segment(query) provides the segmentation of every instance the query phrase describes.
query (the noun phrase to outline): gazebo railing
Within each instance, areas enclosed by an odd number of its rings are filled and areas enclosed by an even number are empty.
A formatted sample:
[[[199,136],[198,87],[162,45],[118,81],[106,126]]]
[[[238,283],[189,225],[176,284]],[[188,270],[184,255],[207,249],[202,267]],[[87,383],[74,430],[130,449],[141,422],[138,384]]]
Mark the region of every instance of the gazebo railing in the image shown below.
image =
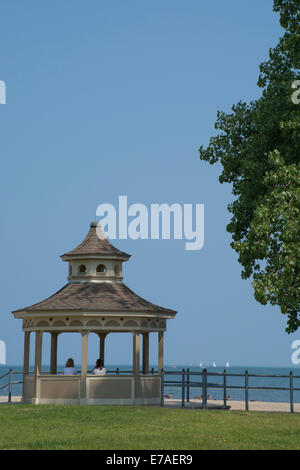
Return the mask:
[[[119,375],[128,374],[133,375],[133,370],[125,370],[118,368],[114,369],[107,369],[106,373],[108,374]],[[64,374],[63,370],[58,370],[55,374],[51,374],[50,370],[42,370],[39,375],[62,375]],[[153,375],[158,373],[158,371],[153,368],[150,368],[148,374]],[[76,368],[76,372],[79,376],[81,374],[81,370]],[[34,371],[33,370],[29,370],[28,374],[30,375],[34,375]],[[93,369],[89,369],[87,373],[92,374]],[[141,374],[142,376],[143,372],[141,369],[139,372],[140,376]]]
[[[11,403],[13,394],[13,386],[23,384],[23,380],[14,380],[14,376],[18,375],[23,377],[23,371],[15,371],[11,368],[8,372],[0,376],[0,392],[7,389],[8,403]],[[114,369],[108,369],[106,374],[111,375],[117,376],[126,375],[133,375],[133,370],[125,370],[118,368]],[[49,370],[43,370],[39,375],[52,375]],[[149,369],[149,374],[153,375],[159,372],[153,368]],[[29,370],[27,375],[33,376],[35,371]],[[63,375],[63,369],[62,371],[58,371],[56,375]],[[82,374],[80,369],[76,370],[78,375]],[[7,378],[7,382],[1,384],[1,382]],[[92,374],[92,369],[88,371],[88,374]],[[140,370],[140,375],[142,375],[144,371]]]

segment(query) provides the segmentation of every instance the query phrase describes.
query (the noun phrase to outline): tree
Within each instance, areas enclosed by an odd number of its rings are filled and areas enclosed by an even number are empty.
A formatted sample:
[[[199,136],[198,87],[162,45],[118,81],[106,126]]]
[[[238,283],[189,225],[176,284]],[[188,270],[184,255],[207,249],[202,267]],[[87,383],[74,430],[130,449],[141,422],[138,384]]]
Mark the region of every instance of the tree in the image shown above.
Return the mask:
[[[236,199],[227,207],[232,216],[227,228],[232,235],[232,247],[238,254],[238,260],[243,267],[242,278],[252,278],[255,299],[261,303],[279,306],[283,314],[287,315],[287,333],[293,333],[300,325],[300,105],[296,95],[300,77],[300,0],[274,0],[274,10],[280,14],[280,24],[285,30],[277,46],[269,51],[269,60],[261,64],[258,85],[263,91],[259,99],[248,104],[242,101],[232,107],[232,113],[218,112],[215,127],[219,132],[217,136],[211,137],[207,148],[199,147],[200,159],[213,164],[219,161],[223,168],[218,181],[232,183],[232,192]]]

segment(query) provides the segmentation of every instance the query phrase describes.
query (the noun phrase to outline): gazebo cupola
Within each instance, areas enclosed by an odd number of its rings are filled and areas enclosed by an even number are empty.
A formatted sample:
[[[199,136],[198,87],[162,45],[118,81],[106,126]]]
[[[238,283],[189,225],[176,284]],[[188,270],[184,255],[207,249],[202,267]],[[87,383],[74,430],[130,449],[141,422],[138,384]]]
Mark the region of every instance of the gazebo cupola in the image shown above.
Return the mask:
[[[95,282],[97,283],[106,282],[121,283],[123,278],[122,271],[122,263],[130,258],[130,255],[119,250],[110,243],[105,237],[98,222],[92,222],[88,233],[85,239],[74,249],[66,253],[61,256],[62,260],[68,262],[69,266],[68,282],[73,283]]]

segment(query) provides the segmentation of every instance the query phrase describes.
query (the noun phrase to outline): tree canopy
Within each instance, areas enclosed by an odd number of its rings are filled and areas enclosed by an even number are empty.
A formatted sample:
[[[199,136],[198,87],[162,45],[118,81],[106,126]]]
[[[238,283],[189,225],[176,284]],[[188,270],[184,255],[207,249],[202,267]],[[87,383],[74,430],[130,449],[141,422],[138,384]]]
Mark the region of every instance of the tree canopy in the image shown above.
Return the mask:
[[[232,113],[218,112],[215,127],[218,131],[217,135],[210,138],[209,146],[199,148],[200,159],[213,164],[219,161],[223,168],[219,179],[221,183],[231,183],[234,201],[227,207],[232,216],[227,228],[232,235],[232,247],[238,254],[238,259],[242,267],[242,278],[252,278],[255,299],[262,304],[278,305],[287,318],[287,333],[293,333],[300,325],[300,105],[299,101],[300,75],[300,0],[274,0],[274,11],[279,13],[281,26],[285,30],[277,46],[269,51],[269,60],[261,64],[258,85],[262,90],[262,95],[258,100],[248,103],[240,101],[232,107]]]

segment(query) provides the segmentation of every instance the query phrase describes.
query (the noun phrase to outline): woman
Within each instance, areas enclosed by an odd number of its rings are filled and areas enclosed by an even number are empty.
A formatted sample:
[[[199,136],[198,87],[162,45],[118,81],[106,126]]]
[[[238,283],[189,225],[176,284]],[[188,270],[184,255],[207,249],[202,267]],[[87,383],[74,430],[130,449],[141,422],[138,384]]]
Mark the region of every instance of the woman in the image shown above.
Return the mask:
[[[76,375],[76,371],[74,367],[74,360],[71,358],[69,358],[66,363],[64,370],[64,375]]]
[[[96,362],[96,365],[92,373],[95,375],[105,375],[106,373],[106,368],[104,368],[104,365],[102,359],[98,359]]]

